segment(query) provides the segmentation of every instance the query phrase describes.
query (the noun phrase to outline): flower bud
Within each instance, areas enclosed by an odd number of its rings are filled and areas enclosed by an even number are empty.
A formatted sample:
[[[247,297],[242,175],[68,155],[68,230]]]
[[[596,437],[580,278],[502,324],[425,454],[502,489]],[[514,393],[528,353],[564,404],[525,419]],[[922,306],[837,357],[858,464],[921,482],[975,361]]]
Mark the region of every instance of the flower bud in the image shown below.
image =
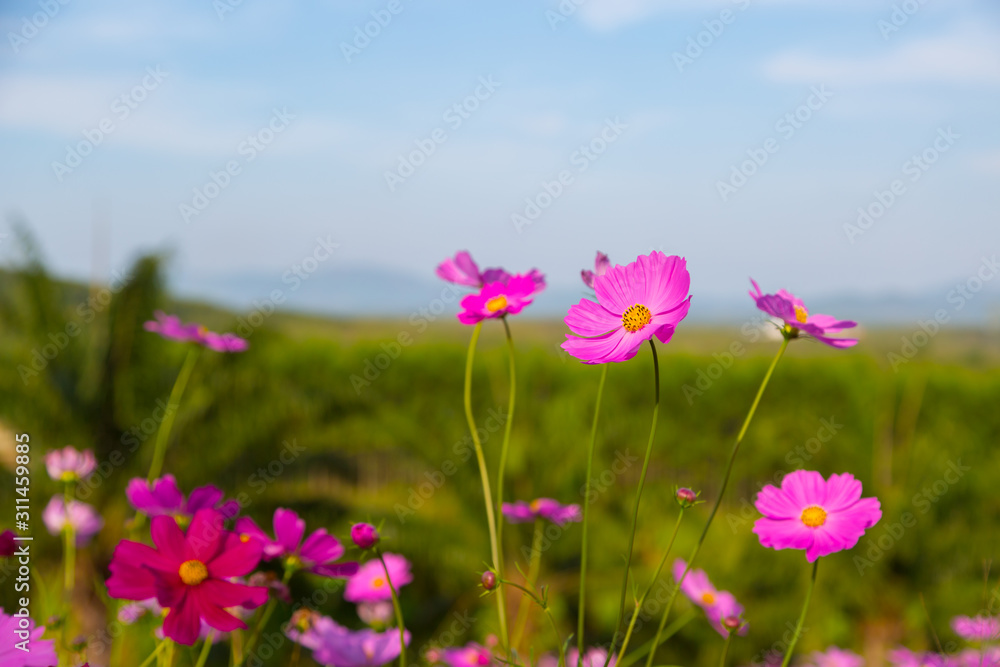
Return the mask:
[[[725,616],[721,621],[723,626],[731,633],[740,629],[743,624],[743,620],[737,616]]]
[[[495,590],[497,583],[497,578],[494,572],[487,570],[482,575],[481,579],[481,583],[484,589],[488,591]]]
[[[351,529],[351,537],[354,544],[363,550],[369,549],[376,545],[379,541],[380,537],[375,527],[367,523],[359,523],[353,525]]]
[[[676,490],[675,494],[675,498],[679,505],[684,509],[692,507],[697,502],[697,493],[690,489],[685,487],[681,487]]]

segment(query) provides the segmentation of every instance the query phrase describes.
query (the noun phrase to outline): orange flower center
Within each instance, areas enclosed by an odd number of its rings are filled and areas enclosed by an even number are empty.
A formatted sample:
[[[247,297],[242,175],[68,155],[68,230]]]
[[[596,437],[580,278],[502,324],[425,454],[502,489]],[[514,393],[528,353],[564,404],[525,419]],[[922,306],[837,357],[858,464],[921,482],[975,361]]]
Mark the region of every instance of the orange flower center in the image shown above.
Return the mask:
[[[702,596],[702,600],[705,604],[710,605],[714,604],[715,600],[715,596],[709,592],[705,592]]]
[[[189,560],[182,563],[178,572],[180,577],[184,584],[191,586],[195,586],[203,582],[208,576],[208,570],[204,563],[198,560]]]
[[[508,304],[506,296],[502,295],[498,295],[488,300],[486,304],[486,308],[490,313],[494,313],[507,307]]]
[[[624,328],[628,331],[633,333],[638,331],[650,322],[652,318],[651,313],[647,307],[641,304],[635,304],[627,309],[622,316],[622,323]]]
[[[801,323],[806,323],[808,318],[808,311],[804,307],[800,306],[795,306],[795,312],[796,320]]]
[[[540,508],[540,504],[539,500],[535,499],[537,500],[532,500],[529,504],[530,510],[533,512],[538,512]]]
[[[812,527],[818,527],[824,525],[826,521],[827,515],[826,511],[817,506],[810,506],[803,510],[801,517],[802,522],[807,526]]]
[[[380,588],[386,585],[386,579],[379,577],[373,580],[372,584],[374,588]]]

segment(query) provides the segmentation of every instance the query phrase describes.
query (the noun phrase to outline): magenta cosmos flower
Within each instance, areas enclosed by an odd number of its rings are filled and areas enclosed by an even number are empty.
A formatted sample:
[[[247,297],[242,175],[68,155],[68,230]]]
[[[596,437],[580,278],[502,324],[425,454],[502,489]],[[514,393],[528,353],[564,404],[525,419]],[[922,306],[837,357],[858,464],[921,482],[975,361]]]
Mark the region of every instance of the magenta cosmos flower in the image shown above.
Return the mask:
[[[70,446],[60,449],[52,450],[45,455],[45,462],[47,471],[50,477],[57,481],[71,482],[85,479],[96,469],[96,461],[93,453],[90,449],[81,452]]]
[[[695,604],[703,609],[712,627],[724,637],[728,636],[729,631],[723,627],[722,621],[728,617],[732,617],[740,621],[738,633],[744,636],[748,630],[748,625],[743,619],[744,607],[738,603],[733,595],[727,591],[720,591],[715,588],[703,570],[692,569],[685,574],[686,562],[679,558],[674,561],[672,573],[675,581],[681,581],[680,587],[682,592]]]
[[[808,664],[811,667],[863,667],[864,663],[864,659],[860,655],[848,650],[841,649],[835,646],[831,646],[824,652],[815,652],[811,654]]]
[[[227,518],[233,518],[239,512],[240,506],[237,500],[222,501],[224,494],[222,490],[212,485],[195,488],[186,499],[181,492],[173,475],[168,474],[150,483],[144,478],[133,478],[126,487],[126,495],[131,505],[137,510],[151,516],[169,515],[189,519],[200,509],[216,509]]]
[[[368,523],[358,523],[351,526],[351,539],[357,547],[363,550],[370,549],[378,543],[380,538],[378,531],[374,526]]]
[[[452,258],[447,259],[436,267],[436,275],[449,282],[475,288],[480,288],[487,283],[507,281],[513,275],[501,268],[489,268],[481,271],[468,251],[460,251]],[[526,276],[544,288],[544,276],[536,269],[532,269]]]
[[[809,313],[802,300],[782,289],[775,294],[763,294],[756,282],[751,279],[754,290],[749,293],[754,300],[758,309],[784,322],[783,334],[788,338],[798,337],[802,333],[807,334],[819,341],[836,348],[847,348],[857,344],[859,339],[847,338],[832,338],[827,335],[857,326],[857,322],[837,319],[829,315]]]
[[[41,636],[45,632],[45,628],[40,626],[36,627],[32,619],[8,615],[0,607],[0,664],[4,667],[50,667],[58,663],[53,640],[40,640]],[[27,640],[17,632],[28,632]],[[27,628],[21,628],[21,622],[26,622]],[[19,646],[29,649],[23,650]]]
[[[663,343],[669,342],[677,325],[687,314],[691,298],[688,294],[690,279],[685,259],[655,251],[625,266],[617,265],[594,277],[594,286],[597,302],[585,299],[570,308],[564,321],[572,332],[561,346],[571,355],[588,363],[603,363],[624,361],[635,356],[643,342],[655,336]]]
[[[457,316],[460,322],[467,325],[474,325],[485,319],[517,314],[525,307],[531,304],[535,295],[545,287],[544,279],[539,273],[536,278],[530,275],[514,275],[502,280],[486,283],[478,293],[467,295],[460,303],[462,310]]]
[[[594,288],[594,276],[601,276],[605,274],[610,267],[609,256],[599,251],[596,254],[594,270],[592,271],[586,269],[581,271],[581,277],[584,283],[587,287]]]
[[[182,644],[191,645],[198,639],[202,621],[219,631],[227,632],[248,627],[241,619],[226,610],[231,607],[255,608],[267,601],[267,588],[232,583],[231,578],[248,575],[260,561],[262,549],[258,542],[223,529],[224,515],[212,509],[197,510],[186,534],[173,517],[157,516],[150,521],[153,547],[124,539],[115,549],[110,566],[111,576],[107,582],[108,593],[113,598],[139,601],[155,598],[162,607],[169,609],[163,623],[164,635]]]
[[[284,558],[287,567],[306,570],[322,576],[346,578],[358,573],[358,564],[354,562],[335,563],[346,551],[340,541],[322,528],[316,530],[303,541],[306,526],[304,521],[292,510],[280,508],[274,512],[273,523],[275,538],[271,539],[252,519],[245,517],[238,520],[236,524],[236,532],[248,537],[261,545],[263,558],[267,560]]]
[[[72,527],[77,547],[85,546],[100,530],[103,526],[103,520],[93,507],[85,503],[74,500],[70,501],[68,511],[62,496],[53,496],[42,514],[43,521],[51,535],[59,535],[68,527]]]
[[[388,570],[389,580],[397,591],[403,586],[412,582],[413,578],[408,560],[400,555],[386,552],[383,556],[385,563],[385,569],[379,559],[370,560],[362,565],[354,575],[347,582],[343,598],[354,603],[369,602],[374,602],[391,599],[391,592],[386,576]]]
[[[144,327],[147,331],[157,333],[167,339],[182,342],[193,342],[218,352],[241,352],[247,350],[249,345],[246,340],[231,333],[220,334],[208,330],[204,327],[196,323],[183,324],[177,316],[165,314],[161,311],[156,311],[154,315],[156,319],[145,322]]]
[[[778,549],[804,549],[809,562],[826,555],[853,547],[868,528],[878,522],[882,515],[879,499],[875,498],[861,498],[862,484],[849,473],[835,474],[826,481],[819,472],[798,470],[788,474],[782,480],[780,489],[771,485],[765,486],[757,496],[755,506],[764,516],[756,521],[753,528],[763,546]]]
[[[0,557],[8,557],[14,555],[17,550],[16,542],[15,538],[16,536],[14,532],[10,530],[5,530],[0,533]]]
[[[291,624],[286,630],[286,635],[295,642],[313,651],[313,659],[320,664],[335,667],[376,667],[392,661],[399,657],[401,649],[398,630],[379,632],[369,629],[352,631],[338,624],[330,618],[313,613],[299,616],[300,622]],[[404,630],[404,641],[407,646],[410,642],[410,632]]]
[[[580,506],[576,504],[564,505],[551,498],[539,498],[529,502],[521,501],[502,504],[502,512],[507,521],[513,524],[529,522],[539,519],[546,519],[558,525],[562,526],[570,522],[578,522],[582,521]]]
[[[968,641],[985,641],[1000,638],[1000,619],[980,615],[973,618],[966,616],[956,616],[951,621],[951,626],[956,635]]]

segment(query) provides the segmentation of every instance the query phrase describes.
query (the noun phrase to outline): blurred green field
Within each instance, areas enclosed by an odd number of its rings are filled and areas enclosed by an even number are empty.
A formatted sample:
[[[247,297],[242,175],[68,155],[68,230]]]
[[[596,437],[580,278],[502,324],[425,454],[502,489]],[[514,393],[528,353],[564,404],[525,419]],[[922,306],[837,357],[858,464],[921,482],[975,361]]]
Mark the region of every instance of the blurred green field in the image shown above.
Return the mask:
[[[985,605],[984,566],[996,554],[1000,528],[1000,340],[978,330],[942,330],[914,358],[893,369],[887,359],[913,331],[862,330],[860,346],[844,352],[797,340],[777,369],[743,445],[734,478],[698,563],[720,588],[729,589],[746,606],[751,632],[732,644],[730,664],[759,660],[797,618],[809,571],[802,552],[764,550],[751,532],[756,489],[795,468],[854,473],[882,503],[884,516],[854,550],[824,558],[800,651],[807,652],[835,644],[863,653],[874,666],[899,642],[918,650],[934,642],[918,596],[925,595],[933,626],[944,642],[956,640],[947,625],[952,614],[975,614]],[[402,591],[402,605],[417,649],[453,635],[456,642],[483,638],[495,629],[495,605],[479,597],[478,576],[490,555],[481,493],[462,408],[462,379],[469,330],[447,317],[424,326],[410,321],[358,321],[274,313],[250,334],[251,349],[243,355],[202,354],[179,414],[165,467],[187,488],[213,482],[244,503],[244,512],[267,524],[275,507],[291,507],[345,539],[352,520],[382,521],[386,547],[413,560],[416,580]],[[0,489],[12,489],[13,432],[29,432],[34,447],[34,531],[55,600],[60,545],[41,530],[40,512],[56,487],[45,475],[41,453],[67,444],[94,449],[100,462],[122,451],[124,465],[103,467],[87,500],[98,506],[108,524],[82,559],[78,596],[82,634],[100,633],[106,609],[98,587],[130,511],[122,493],[129,478],[145,475],[151,454],[158,400],[165,403],[186,350],[140,328],[158,307],[219,330],[236,330],[239,316],[202,305],[173,302],[164,294],[158,261],[148,257],[137,264],[132,282],[101,307],[101,292],[52,280],[38,263],[0,277],[0,431]],[[646,585],[678,511],[670,496],[675,485],[691,486],[713,499],[733,439],[778,343],[763,337],[753,343],[739,327],[680,327],[673,342],[660,348],[662,409],[636,540],[635,579]],[[515,318],[511,324],[517,349],[518,392],[506,498],[551,497],[580,503],[585,482],[585,452],[600,371],[561,355],[562,323]],[[630,510],[653,405],[650,354],[644,349],[633,361],[611,367],[599,431],[587,628],[588,642],[608,642],[613,628]],[[493,472],[503,431],[488,417],[506,414],[507,360],[499,323],[486,323],[474,372],[474,406],[480,426],[495,425],[483,443]],[[550,585],[563,635],[575,629],[580,527],[574,524],[555,535],[543,558],[541,581]],[[700,616],[663,649],[655,664],[716,665],[723,642]],[[701,504],[685,518],[673,553],[689,553],[709,507]],[[523,562],[531,526],[510,526],[505,532],[507,563]],[[42,369],[32,355],[66,331],[67,321],[81,327]],[[352,606],[335,595],[318,607],[351,627],[360,627]],[[556,647],[536,613],[530,626],[536,652]],[[296,579],[294,599],[307,598],[320,580]],[[11,607],[14,591],[5,575],[0,604]],[[94,317],[86,323],[78,305],[94,297]],[[735,343],[744,349],[731,360],[719,356]],[[152,645],[128,646],[140,660]],[[651,621],[641,632],[637,645],[652,635]],[[55,612],[42,604],[36,619]],[[404,331],[410,344],[393,346]],[[675,617],[691,606],[680,600]],[[0,505],[13,507],[5,490]]]

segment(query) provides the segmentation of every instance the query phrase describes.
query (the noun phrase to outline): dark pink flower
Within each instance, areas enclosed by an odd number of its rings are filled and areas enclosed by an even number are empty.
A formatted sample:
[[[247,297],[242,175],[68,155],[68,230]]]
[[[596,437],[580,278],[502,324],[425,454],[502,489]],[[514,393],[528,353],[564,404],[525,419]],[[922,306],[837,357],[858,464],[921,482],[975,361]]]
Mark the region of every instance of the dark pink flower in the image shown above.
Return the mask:
[[[753,528],[763,546],[778,549],[794,548],[806,550],[806,557],[809,562],[826,555],[853,547],[868,528],[878,522],[882,515],[878,498],[861,498],[862,484],[849,473],[832,475],[827,482],[818,472],[798,470],[783,477],[780,489],[770,485],[765,486],[757,496],[755,506],[764,516],[756,521]]]
[[[478,293],[468,295],[462,299],[460,305],[463,310],[456,315],[460,322],[467,325],[477,324],[485,319],[517,314],[525,307],[531,304],[535,295],[545,287],[544,277],[534,270],[531,274],[510,276],[506,279],[486,283]]]
[[[290,624],[285,633],[291,640],[313,651],[313,659],[320,664],[339,667],[375,667],[383,665],[398,658],[401,650],[399,632],[395,629],[379,632],[369,629],[352,631],[338,624],[330,618],[310,612],[308,616],[300,616],[301,622]],[[404,630],[404,642],[409,645],[410,633]]]
[[[594,286],[597,302],[585,299],[571,307],[564,321],[572,332],[561,347],[569,353],[587,363],[603,363],[624,361],[635,356],[642,344],[654,336],[664,343],[670,340],[676,327],[687,314],[691,298],[688,292],[690,280],[685,259],[655,251],[625,266],[617,265],[594,277]]]
[[[240,606],[248,609],[257,607],[267,601],[267,588],[232,583],[231,578],[247,576],[260,562],[262,548],[256,541],[224,530],[222,513],[211,509],[197,510],[186,534],[173,517],[155,516],[151,523],[152,547],[125,539],[116,547],[110,566],[111,576],[107,582],[108,593],[113,598],[139,601],[153,598],[168,611],[163,624],[164,635],[182,644],[191,645],[198,639],[203,621],[216,630],[228,632],[248,626],[225,608]]]
[[[42,514],[43,522],[51,535],[60,535],[68,526],[72,527],[75,538],[75,542],[78,547],[84,546],[103,528],[103,520],[93,507],[80,501],[72,500],[67,511],[63,496],[57,495],[52,497]]]
[[[451,667],[482,667],[491,664],[493,656],[491,650],[487,647],[474,642],[470,642],[464,646],[446,648],[440,651],[437,660]]]
[[[156,319],[145,322],[144,328],[148,331],[160,334],[162,337],[180,342],[193,342],[218,352],[242,352],[249,348],[248,341],[231,333],[220,334],[210,331],[198,324],[183,324],[177,316],[165,314],[161,311],[156,311],[154,315]]]
[[[815,652],[811,654],[809,662],[810,667],[864,667],[864,659],[859,655],[848,650],[841,649],[835,646],[831,646],[824,652]]]
[[[86,479],[96,468],[96,461],[93,453],[90,449],[80,452],[71,446],[67,446],[62,449],[52,450],[45,455],[46,468],[49,475],[53,480],[68,482]]]
[[[509,523],[521,523],[530,522],[541,517],[561,526],[571,522],[579,522],[583,520],[579,504],[563,505],[551,498],[539,498],[529,502],[519,501],[512,503],[502,503],[502,513]]]
[[[178,517],[191,518],[199,509],[216,509],[227,518],[233,518],[239,511],[239,502],[235,500],[223,501],[224,494],[222,490],[212,485],[195,488],[186,499],[181,492],[173,475],[168,474],[150,483],[144,478],[133,478],[126,487],[126,496],[135,509],[149,516],[169,515]]]
[[[15,538],[16,536],[14,532],[10,530],[5,530],[0,533],[0,557],[8,557],[14,555],[17,549]]]
[[[855,321],[838,320],[830,315],[810,314],[805,307],[803,301],[783,289],[774,294],[763,294],[756,282],[750,279],[755,290],[748,292],[760,310],[783,321],[785,325],[783,332],[789,338],[797,337],[802,333],[808,334],[819,341],[836,348],[847,348],[857,344],[859,340],[851,338],[832,338],[827,335],[858,326]]]
[[[385,568],[379,559],[370,560],[362,565],[354,575],[348,580],[344,594],[344,599],[354,603],[383,601],[391,599],[390,580],[397,593],[402,586],[412,583],[413,578],[410,568],[410,563],[405,557],[392,553],[384,553],[383,557],[385,561]],[[389,580],[385,578],[388,570]]]
[[[468,251],[460,251],[452,258],[447,259],[438,266],[436,270],[437,276],[451,283],[477,288],[483,286],[483,276],[475,262]],[[490,269],[489,271],[502,271],[502,269]]]
[[[586,270],[581,270],[581,276],[583,281],[586,286],[592,288],[594,287],[594,277],[604,275],[610,267],[610,262],[608,256],[599,251],[596,253],[595,266],[594,271]]]
[[[966,616],[956,616],[951,621],[951,627],[958,636],[968,641],[980,641],[995,640],[1000,638],[1000,618],[979,615],[973,618]]]
[[[375,527],[367,523],[359,523],[353,525],[351,529],[351,536],[352,540],[357,547],[363,550],[370,549],[378,543],[380,537]]]
[[[42,626],[36,626],[31,618],[23,619],[27,624],[27,628],[21,628],[21,618],[6,614],[0,607],[0,664],[4,667],[50,667],[58,664],[58,658],[54,648],[54,640],[40,640],[46,629]],[[26,651],[18,647],[24,640],[17,632],[28,632],[28,641],[26,645],[31,649]]]
[[[346,551],[338,539],[321,528],[314,531],[303,541],[305,534],[305,522],[292,510],[280,508],[274,512],[273,523],[275,538],[271,539],[252,519],[245,517],[238,520],[236,524],[236,532],[248,537],[261,545],[265,561],[284,557],[287,566],[304,569],[320,576],[346,578],[358,573],[358,564],[354,562],[335,563]]]

